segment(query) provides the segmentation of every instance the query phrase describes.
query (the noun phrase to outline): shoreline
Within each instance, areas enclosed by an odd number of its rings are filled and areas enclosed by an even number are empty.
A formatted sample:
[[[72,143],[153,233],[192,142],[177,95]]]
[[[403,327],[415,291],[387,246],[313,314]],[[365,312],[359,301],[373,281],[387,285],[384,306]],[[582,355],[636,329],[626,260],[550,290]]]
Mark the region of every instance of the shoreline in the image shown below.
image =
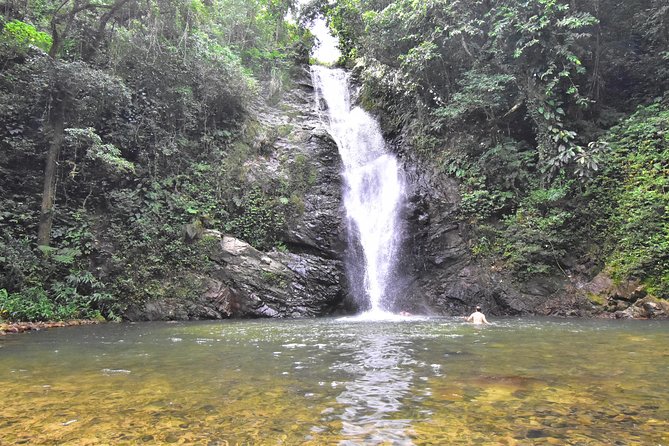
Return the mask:
[[[103,321],[82,319],[84,320],[77,320],[42,322],[0,322],[0,336],[11,334],[21,333],[44,330],[52,328],[98,324]]]
[[[89,325],[99,324],[107,322],[93,319],[74,319],[76,320],[40,322],[0,322],[0,337],[10,334],[14,334],[45,330],[54,328]],[[646,315],[633,317],[623,317],[619,314],[604,312],[586,316],[558,315],[525,315],[531,317],[533,316],[564,319],[602,319],[625,320],[669,320],[669,314],[663,314],[651,316]],[[163,321],[166,322],[175,322],[179,320]],[[501,317],[508,317],[511,315],[501,315]],[[460,316],[449,316],[457,318]],[[422,315],[413,315],[417,317]]]

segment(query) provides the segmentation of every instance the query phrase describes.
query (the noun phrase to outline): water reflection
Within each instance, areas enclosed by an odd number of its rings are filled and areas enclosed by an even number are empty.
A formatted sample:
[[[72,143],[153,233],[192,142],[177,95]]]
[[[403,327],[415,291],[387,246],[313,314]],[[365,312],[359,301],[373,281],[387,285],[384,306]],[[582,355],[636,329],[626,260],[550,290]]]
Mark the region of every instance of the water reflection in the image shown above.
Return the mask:
[[[414,366],[416,362],[410,355],[412,351],[407,345],[407,339],[386,330],[380,331],[376,326],[354,342],[355,349],[347,359],[335,362],[332,366],[333,371],[347,370],[355,376],[345,384],[345,390],[338,395],[336,401],[344,407],[341,415],[343,439],[338,443],[342,445],[367,444],[379,444],[383,442],[390,442],[395,445],[409,445],[413,444],[407,433],[412,421],[398,415],[403,406],[403,399],[409,398],[414,378]]]

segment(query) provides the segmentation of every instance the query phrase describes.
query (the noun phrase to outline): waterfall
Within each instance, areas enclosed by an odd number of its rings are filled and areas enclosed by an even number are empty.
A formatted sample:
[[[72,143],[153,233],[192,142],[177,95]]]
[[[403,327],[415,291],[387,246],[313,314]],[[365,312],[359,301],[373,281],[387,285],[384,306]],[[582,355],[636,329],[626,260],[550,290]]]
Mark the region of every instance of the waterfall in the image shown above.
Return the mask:
[[[313,67],[312,74],[318,103],[330,134],[337,144],[343,165],[344,190],[343,195],[351,252],[359,252],[361,258],[352,260],[348,267],[352,288],[360,290],[355,297],[362,308],[368,308],[371,315],[380,315],[389,310],[389,305],[392,301],[393,286],[397,273],[397,262],[403,234],[401,214],[405,200],[405,183],[403,173],[394,155],[388,152],[377,121],[361,108],[351,106],[351,96],[347,73],[343,70]]]

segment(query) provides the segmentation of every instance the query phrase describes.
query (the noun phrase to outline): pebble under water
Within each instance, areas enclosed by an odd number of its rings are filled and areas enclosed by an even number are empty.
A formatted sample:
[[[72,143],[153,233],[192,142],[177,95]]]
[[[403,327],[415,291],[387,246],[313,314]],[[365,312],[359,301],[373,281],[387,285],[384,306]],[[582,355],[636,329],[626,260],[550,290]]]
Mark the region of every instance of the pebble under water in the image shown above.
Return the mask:
[[[230,321],[170,323],[112,324],[65,328],[0,338],[0,386],[3,406],[0,415],[0,444],[63,445],[141,444],[260,445],[669,445],[669,349],[669,321],[564,320],[527,318],[496,320],[492,326],[476,327],[457,319],[410,317],[391,321],[359,321],[347,319]]]

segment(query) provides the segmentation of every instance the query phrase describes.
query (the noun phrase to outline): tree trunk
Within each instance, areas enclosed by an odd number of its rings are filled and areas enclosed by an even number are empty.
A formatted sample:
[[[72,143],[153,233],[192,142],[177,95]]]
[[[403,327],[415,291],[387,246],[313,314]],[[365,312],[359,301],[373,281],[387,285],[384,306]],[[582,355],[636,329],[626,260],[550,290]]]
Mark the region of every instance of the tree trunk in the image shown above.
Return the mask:
[[[54,207],[57,172],[57,162],[64,139],[64,106],[62,98],[59,92],[55,99],[51,115],[52,139],[47,156],[45,166],[43,191],[40,218],[38,230],[37,242],[39,246],[49,246],[50,244]]]

